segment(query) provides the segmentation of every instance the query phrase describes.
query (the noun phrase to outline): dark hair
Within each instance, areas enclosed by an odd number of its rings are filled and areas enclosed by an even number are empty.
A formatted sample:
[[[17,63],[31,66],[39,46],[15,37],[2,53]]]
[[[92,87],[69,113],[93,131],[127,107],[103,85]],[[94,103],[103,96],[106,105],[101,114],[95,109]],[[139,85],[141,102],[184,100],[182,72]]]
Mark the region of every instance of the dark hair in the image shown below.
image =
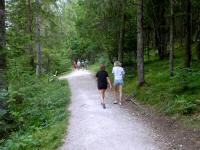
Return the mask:
[[[103,71],[105,70],[105,65],[103,64],[100,65],[100,70]]]

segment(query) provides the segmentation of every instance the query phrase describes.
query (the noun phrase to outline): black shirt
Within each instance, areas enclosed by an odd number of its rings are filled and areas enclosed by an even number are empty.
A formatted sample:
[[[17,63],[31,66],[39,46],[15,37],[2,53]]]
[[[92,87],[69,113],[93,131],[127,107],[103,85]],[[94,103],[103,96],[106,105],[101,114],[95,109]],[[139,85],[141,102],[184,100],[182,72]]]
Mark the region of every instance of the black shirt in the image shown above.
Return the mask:
[[[99,71],[98,73],[97,71],[96,78],[97,76],[98,89],[107,89],[107,83],[108,85],[107,78],[108,77],[109,77],[107,72],[105,71]]]

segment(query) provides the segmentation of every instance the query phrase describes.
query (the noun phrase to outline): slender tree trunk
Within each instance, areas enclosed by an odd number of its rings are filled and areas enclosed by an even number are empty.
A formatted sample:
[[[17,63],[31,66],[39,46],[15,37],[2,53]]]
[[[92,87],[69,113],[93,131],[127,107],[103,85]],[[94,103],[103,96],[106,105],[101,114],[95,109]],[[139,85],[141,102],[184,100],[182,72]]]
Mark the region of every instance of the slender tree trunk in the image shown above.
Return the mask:
[[[120,29],[119,33],[120,32],[119,36],[118,51],[118,59],[122,64],[123,62],[123,52],[124,54],[123,50],[124,46],[124,41],[125,27],[125,18],[124,9],[125,5],[124,2],[125,4],[124,0],[121,0],[122,9],[121,14]]]
[[[143,84],[145,82],[144,77],[144,46],[143,31],[144,33],[143,28],[143,0],[138,0],[137,17],[137,64],[138,80],[138,84],[139,86]]]
[[[197,57],[198,62],[200,63],[200,40],[198,40],[196,51]]]
[[[147,38],[147,44],[146,42],[147,46],[147,52],[148,62],[150,59],[150,31],[148,30],[146,38]]]
[[[156,0],[152,0],[154,6],[155,6],[153,10],[154,17],[153,18],[154,22],[155,34],[155,45],[157,49],[158,53],[160,59],[164,59],[166,57],[167,41],[167,36],[166,23],[165,10],[166,12],[165,8],[166,10],[164,3],[165,3],[164,1]]]
[[[171,15],[170,30],[170,55],[169,60],[170,68],[169,66],[170,70],[170,76],[173,76],[174,74],[174,31],[175,25],[174,10],[174,0],[171,0]]]
[[[200,64],[200,25],[198,25],[198,29],[196,37],[195,42],[197,42],[196,50],[197,60]]]
[[[30,58],[30,64],[34,69],[34,61],[33,46],[33,18],[32,5],[32,1],[30,0],[28,0],[28,30],[30,38],[29,48]]]
[[[192,55],[191,48],[191,42],[192,44],[191,37],[191,22],[192,24],[191,17],[191,0],[187,0],[187,30],[186,37],[187,35],[186,44],[185,59],[185,67],[190,68]]]
[[[7,88],[6,79],[5,74],[6,76],[6,48],[5,50],[6,44],[6,35],[5,18],[5,0],[0,0],[0,90],[5,89]]]
[[[5,34],[5,0],[0,0],[0,44],[1,52],[4,51],[5,51],[5,48],[6,41],[5,37],[6,39]]]
[[[42,50],[40,36],[41,38],[41,32],[40,34],[41,30],[41,20],[39,8],[40,4],[40,0],[36,0],[37,11],[36,18],[36,43],[37,57],[37,61],[36,72],[36,76],[40,76],[42,73]]]

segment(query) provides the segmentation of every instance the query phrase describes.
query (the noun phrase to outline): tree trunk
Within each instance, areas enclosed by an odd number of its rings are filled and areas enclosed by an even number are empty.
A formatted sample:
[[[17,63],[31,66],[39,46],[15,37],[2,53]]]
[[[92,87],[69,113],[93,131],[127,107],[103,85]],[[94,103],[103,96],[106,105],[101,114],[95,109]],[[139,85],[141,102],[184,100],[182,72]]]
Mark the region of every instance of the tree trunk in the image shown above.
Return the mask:
[[[174,74],[174,31],[175,25],[174,10],[174,2],[175,4],[174,0],[171,0],[171,15],[170,30],[170,55],[169,60],[170,68],[169,66],[170,70],[170,76],[173,76]]]
[[[41,29],[41,21],[39,8],[40,6],[40,1],[38,0],[36,0],[37,11],[36,16],[36,43],[37,57],[37,61],[36,72],[36,76],[41,76],[42,72],[42,51],[41,44],[40,35],[41,37],[40,33],[41,35],[40,31],[41,33],[40,27]]]
[[[198,28],[195,40],[195,42],[197,42],[196,50],[197,60],[200,64],[200,25],[198,25]]]
[[[191,17],[191,0],[187,0],[187,24],[186,22],[187,27],[186,38],[187,36],[186,42],[185,61],[185,67],[190,68],[192,55],[191,48],[191,41],[192,43],[191,38],[191,22],[192,24]]]
[[[0,111],[5,112],[3,111],[7,111],[7,101],[8,97],[6,96],[4,96],[2,95],[7,93],[7,87],[6,72],[6,35],[5,18],[5,0],[0,0],[0,93],[2,94],[0,98]],[[0,118],[1,119],[0,121],[3,122],[5,121],[3,117],[5,117],[5,115]],[[5,131],[2,130],[1,135],[6,134]],[[2,128],[2,125],[1,126]]]
[[[138,0],[137,17],[137,66],[138,80],[138,84],[139,86],[143,84],[145,82],[144,77],[144,46],[143,31],[144,33],[143,28],[143,0]]]
[[[120,27],[120,31],[118,32],[120,32],[119,36],[118,51],[118,59],[123,65],[123,52],[124,54],[123,50],[124,46],[124,41],[125,27],[125,18],[124,9],[125,5],[124,7],[125,3],[124,5],[124,0],[121,0],[122,9],[121,14]]]
[[[196,51],[197,57],[198,62],[200,63],[200,40],[198,40]]]
[[[30,58],[30,64],[34,69],[34,61],[33,46],[33,18],[32,5],[31,0],[28,0],[28,30],[30,38],[29,48]]]
[[[147,53],[148,61],[150,61],[150,31],[149,30],[145,31],[147,32],[146,36],[147,40],[146,41]]]
[[[5,89],[7,88],[6,79],[5,74],[6,76],[6,48],[5,50],[6,42],[6,38],[5,21],[5,0],[0,0],[0,90]]]
[[[153,16],[155,32],[155,45],[157,49],[158,53],[160,59],[164,59],[166,57],[167,41],[167,35],[166,22],[165,11],[165,7],[164,2],[163,2],[159,0],[154,0],[152,1],[154,6],[156,6],[153,9],[154,16]]]

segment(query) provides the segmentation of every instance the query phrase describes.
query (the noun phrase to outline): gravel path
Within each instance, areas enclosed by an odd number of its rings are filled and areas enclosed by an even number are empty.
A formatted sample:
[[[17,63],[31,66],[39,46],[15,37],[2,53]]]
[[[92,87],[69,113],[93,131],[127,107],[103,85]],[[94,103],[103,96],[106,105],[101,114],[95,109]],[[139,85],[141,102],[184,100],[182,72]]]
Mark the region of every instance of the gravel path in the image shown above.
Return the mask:
[[[60,77],[60,79],[67,79],[69,82],[72,94],[71,99],[72,102],[70,106],[71,115],[70,122],[68,130],[68,134],[66,138],[63,146],[58,149],[61,150],[162,150],[166,149],[164,141],[161,137],[158,139],[156,132],[155,134],[152,128],[151,128],[142,121],[136,115],[132,114],[121,106],[112,104],[113,98],[112,94],[109,91],[106,96],[106,109],[103,109],[100,103],[100,96],[97,90],[95,78],[90,72],[86,71],[74,71],[69,75]]]

